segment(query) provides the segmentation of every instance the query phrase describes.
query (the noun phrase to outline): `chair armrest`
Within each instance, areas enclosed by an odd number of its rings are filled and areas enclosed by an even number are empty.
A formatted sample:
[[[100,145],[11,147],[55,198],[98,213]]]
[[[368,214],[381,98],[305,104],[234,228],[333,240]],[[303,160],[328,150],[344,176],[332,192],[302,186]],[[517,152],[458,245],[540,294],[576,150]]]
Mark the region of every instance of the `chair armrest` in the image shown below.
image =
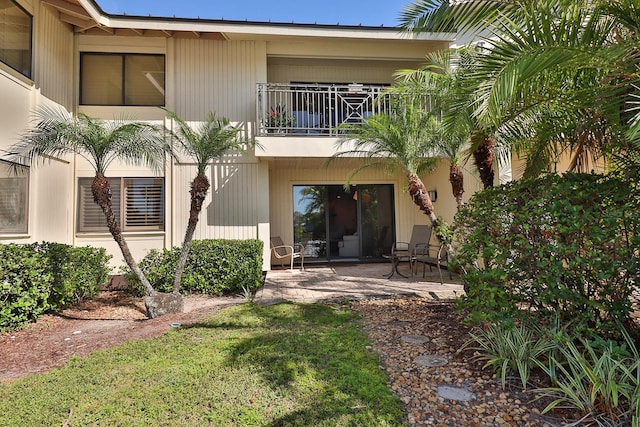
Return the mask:
[[[408,252],[409,250],[409,243],[407,242],[395,242],[392,247],[391,252],[393,254],[399,252]]]
[[[282,245],[278,246],[272,246],[272,250],[276,257],[277,258],[281,258],[286,256],[290,256],[294,251],[294,250],[293,246],[289,245]],[[280,255],[277,250],[282,248],[285,249],[286,253],[285,255]]]
[[[414,246],[413,254],[414,256],[419,255],[425,255],[429,256],[431,254],[431,250],[437,251],[438,247],[438,246],[426,243],[419,243]]]

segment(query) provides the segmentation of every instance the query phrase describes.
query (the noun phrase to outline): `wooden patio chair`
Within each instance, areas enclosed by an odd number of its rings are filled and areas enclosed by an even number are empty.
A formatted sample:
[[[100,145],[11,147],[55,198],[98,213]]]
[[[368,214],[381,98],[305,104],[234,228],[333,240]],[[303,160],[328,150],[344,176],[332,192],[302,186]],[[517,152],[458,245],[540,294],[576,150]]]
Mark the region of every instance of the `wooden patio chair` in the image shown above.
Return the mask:
[[[290,259],[290,269],[293,270],[293,266],[295,258],[300,258],[301,262],[301,269],[304,270],[304,246],[301,244],[285,245],[283,241],[280,236],[274,236],[270,238],[272,252],[276,259],[280,260],[282,268],[284,265],[284,260],[288,258]]]

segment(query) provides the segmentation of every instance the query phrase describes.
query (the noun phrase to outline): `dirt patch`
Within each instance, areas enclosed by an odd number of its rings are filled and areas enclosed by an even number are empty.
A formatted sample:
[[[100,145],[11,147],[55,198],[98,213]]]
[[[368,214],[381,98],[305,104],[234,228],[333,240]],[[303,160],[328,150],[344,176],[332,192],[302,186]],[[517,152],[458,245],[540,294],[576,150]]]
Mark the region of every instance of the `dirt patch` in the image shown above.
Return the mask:
[[[46,315],[37,322],[15,332],[0,334],[0,380],[8,380],[22,377],[32,373],[43,372],[62,365],[73,355],[84,356],[96,350],[112,347],[128,341],[145,339],[161,335],[171,327],[171,323],[178,322],[182,324],[192,323],[212,312],[243,302],[241,298],[225,298],[201,296],[185,296],[185,313],[171,314],[151,319],[146,318],[143,299],[133,297],[121,292],[102,292],[93,299],[85,301],[57,315]]]

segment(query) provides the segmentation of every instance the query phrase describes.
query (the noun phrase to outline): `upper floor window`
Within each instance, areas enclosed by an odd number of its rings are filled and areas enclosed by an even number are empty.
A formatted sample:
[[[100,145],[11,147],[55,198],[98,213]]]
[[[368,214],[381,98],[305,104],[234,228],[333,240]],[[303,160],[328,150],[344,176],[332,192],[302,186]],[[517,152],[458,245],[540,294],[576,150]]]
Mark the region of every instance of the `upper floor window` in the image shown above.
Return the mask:
[[[156,54],[85,53],[81,53],[81,70],[80,105],[137,106],[165,106],[165,56]]]
[[[164,180],[160,178],[109,178],[112,192],[112,208],[120,226],[123,231],[145,231],[164,230]],[[108,231],[105,217],[100,207],[94,202],[91,187],[93,178],[79,178],[78,209],[78,232],[104,232]]]
[[[15,174],[11,174],[9,168],[9,164],[0,160],[0,233],[27,233],[28,215],[28,171],[20,171]]]
[[[0,60],[30,79],[32,75],[32,17],[12,0],[0,0]]]

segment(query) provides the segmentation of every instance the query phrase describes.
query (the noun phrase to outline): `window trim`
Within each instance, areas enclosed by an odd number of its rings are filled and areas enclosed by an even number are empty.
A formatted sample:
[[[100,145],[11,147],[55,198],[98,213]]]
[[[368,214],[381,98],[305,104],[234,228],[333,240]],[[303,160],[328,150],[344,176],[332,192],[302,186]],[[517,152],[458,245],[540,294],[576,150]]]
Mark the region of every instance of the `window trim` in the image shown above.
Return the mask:
[[[33,80],[34,69],[33,71],[34,60],[33,41],[34,37],[33,33],[34,29],[34,16],[30,13],[21,5],[15,0],[9,0],[14,6],[25,14],[29,19],[30,24],[29,39],[29,67],[28,74],[26,74],[22,71],[16,68],[12,65],[0,59],[0,63],[12,70],[16,72],[21,76],[25,77],[30,80]]]
[[[123,233],[134,232],[155,232],[160,233],[166,231],[166,182],[164,177],[137,176],[133,177],[128,176],[126,177],[114,177],[108,178],[113,189],[116,184],[119,190],[119,203],[115,211],[118,224]],[[157,225],[127,226],[127,218],[130,213],[127,209],[127,183],[136,180],[148,180],[159,181],[160,185],[160,212],[161,224]],[[91,189],[92,177],[80,177],[78,180],[77,201],[76,218],[76,233],[97,234],[110,233],[106,225],[93,227],[84,225],[83,216],[87,214],[83,208],[83,190],[88,192],[84,195],[92,198]],[[103,222],[104,215],[101,209],[91,198],[90,202],[94,213],[98,212]]]
[[[25,172],[16,174],[15,176],[10,176],[10,174],[0,174],[0,179],[22,179],[25,181],[24,186],[24,224],[24,228],[17,230],[8,230],[0,228],[0,235],[10,235],[14,236],[19,235],[26,235],[29,233],[30,219],[30,210],[29,212],[30,204],[30,167],[25,166]],[[12,163],[4,160],[0,159],[0,165],[6,166],[10,167]]]
[[[166,60],[166,54],[162,53],[139,53],[117,52],[109,52],[101,51],[97,52],[91,51],[84,51],[80,53],[79,93],[79,105],[84,106],[91,106],[126,107],[162,107],[166,106],[166,71],[167,67]],[[163,69],[165,76],[163,100],[162,105],[138,104],[125,104],[127,84],[126,83],[126,58],[132,56],[141,56],[162,57]],[[83,60],[85,56],[118,56],[122,58],[121,75],[121,95],[120,93],[121,102],[113,104],[109,103],[87,103],[83,102],[83,83],[84,79]]]

